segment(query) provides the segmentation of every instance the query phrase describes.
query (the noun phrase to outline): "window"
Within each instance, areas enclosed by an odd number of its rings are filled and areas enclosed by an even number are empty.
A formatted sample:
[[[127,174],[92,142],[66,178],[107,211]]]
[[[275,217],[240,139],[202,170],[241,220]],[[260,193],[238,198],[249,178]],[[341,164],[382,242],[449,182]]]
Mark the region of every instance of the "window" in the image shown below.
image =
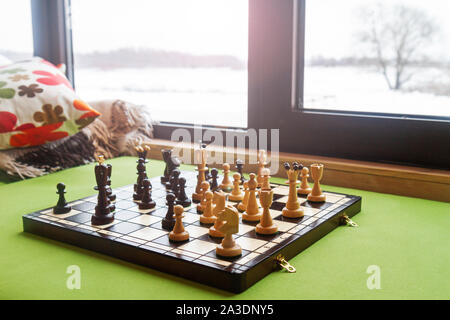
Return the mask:
[[[321,0],[306,2],[305,31],[304,108],[355,111],[433,116],[450,116],[450,23],[448,16],[450,5],[440,0],[430,0],[425,2],[421,0],[363,1],[348,0],[342,1]]]
[[[2,10],[2,13],[0,21],[0,37],[1,41],[0,52],[0,66],[11,62],[30,58],[33,54],[33,43],[31,21],[31,15],[30,0],[17,0],[15,1],[9,1],[7,5],[7,10]]]
[[[248,29],[243,26],[231,38],[236,41],[247,41],[248,30],[248,61],[245,74],[248,79],[248,89],[243,85],[237,94],[244,97],[238,114],[244,114],[247,121],[239,120],[244,129],[234,130],[245,135],[245,127],[259,129],[280,129],[279,151],[353,159],[443,168],[449,169],[450,151],[449,145],[450,129],[450,117],[430,115],[426,101],[420,109],[422,114],[393,113],[393,106],[385,113],[386,105],[368,104],[361,97],[350,103],[329,104],[323,110],[324,102],[313,106],[305,105],[311,95],[310,89],[313,84],[308,70],[310,62],[306,56],[313,44],[307,41],[326,41],[322,39],[308,40],[308,36],[305,5],[325,1],[321,0],[308,1],[304,0],[248,0]],[[71,61],[72,56],[70,24],[67,13],[69,0],[42,0],[32,1],[34,42],[35,52],[55,63],[66,62],[69,76],[73,65]],[[217,106],[223,101],[215,102],[210,99],[203,100],[198,97],[207,97],[198,93],[190,96],[195,103],[189,104],[180,100],[185,107],[182,114],[170,114],[170,120],[166,120],[167,113],[176,110],[177,103],[162,106],[144,97],[145,104],[162,111],[169,110],[160,116],[170,123],[161,123],[155,126],[156,138],[169,139],[173,130],[180,127],[191,129],[186,123],[200,119],[204,123],[212,122],[219,126],[218,130],[230,130],[232,117],[225,116]],[[92,34],[106,25],[118,24],[124,28],[126,34],[143,32],[152,23],[145,20],[137,26],[127,16],[127,11],[157,3],[149,0],[147,5],[129,0],[119,14],[102,18],[93,13],[104,12],[117,3],[96,7],[100,0],[88,2],[90,7],[81,12],[73,9],[74,35],[81,23],[89,25],[93,20]],[[222,4],[239,7],[244,1],[246,13],[247,1],[238,0],[219,2],[219,0],[201,2],[192,0],[183,2],[200,5],[184,9],[183,14],[197,20],[204,18],[199,12],[206,12],[211,22],[200,24],[205,28],[211,28],[212,22],[221,20],[221,16],[231,19],[233,24],[247,25],[235,12],[215,10],[210,6]],[[115,87],[111,90],[126,91],[122,79],[108,82],[109,78],[99,77],[94,83],[87,77],[83,80],[77,79],[82,94],[89,94],[90,87],[103,90],[100,99],[106,97],[106,92],[111,89],[111,82]],[[132,83],[135,97],[148,89],[148,73],[135,73],[136,81]],[[209,80],[210,87],[226,86],[232,82],[214,74]],[[91,38],[93,49],[99,51],[109,47],[99,35]],[[169,21],[174,15],[170,12],[184,8],[181,4],[159,12]],[[339,27],[326,19],[323,10],[323,29],[331,31]],[[80,47],[80,51],[75,51],[75,55],[89,54]],[[237,76],[231,88],[243,79]],[[338,3],[355,3],[361,1],[347,0]],[[224,35],[236,29],[230,28],[223,30]],[[203,108],[209,112],[202,113],[193,107]],[[167,30],[157,25],[150,29],[157,28],[162,32]],[[154,48],[155,38],[152,43],[143,48]],[[124,36],[112,27],[110,32]],[[179,32],[183,32],[184,25],[178,24]],[[175,41],[164,34],[169,43]],[[216,81],[222,81],[221,85],[211,85]],[[126,24],[134,25],[133,29],[127,29]],[[185,85],[193,78],[186,77]],[[338,23],[347,19],[344,15]],[[435,79],[438,84],[446,82]],[[210,46],[216,49],[221,47],[217,45]],[[47,41],[36,41],[41,37]],[[192,50],[189,54],[199,55]],[[97,69],[99,74],[106,70]],[[226,56],[232,53],[223,51]],[[245,101],[248,101],[246,114]],[[89,14],[95,15],[87,20]],[[81,73],[83,68],[79,59]],[[430,9],[434,1],[430,0]],[[125,76],[127,70],[121,70]],[[323,77],[317,81],[324,81]]]
[[[247,127],[247,76],[248,34],[248,3],[244,0],[147,0],[128,0],[125,5],[120,1],[97,0],[93,1],[71,1],[75,83],[77,92],[87,100],[110,99],[121,99],[144,105],[150,108],[153,119],[160,121],[203,124],[232,127]]]

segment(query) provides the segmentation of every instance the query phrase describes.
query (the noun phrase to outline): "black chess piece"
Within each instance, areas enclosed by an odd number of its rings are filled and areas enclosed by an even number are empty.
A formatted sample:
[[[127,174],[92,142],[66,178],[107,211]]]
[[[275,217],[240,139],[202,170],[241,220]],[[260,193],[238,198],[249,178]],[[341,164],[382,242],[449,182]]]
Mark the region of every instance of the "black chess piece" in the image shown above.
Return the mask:
[[[174,169],[172,173],[172,175],[169,182],[170,184],[168,189],[173,193],[174,193],[177,198],[178,196],[178,188],[180,175],[181,173],[179,169]],[[166,187],[167,189],[167,184]]]
[[[211,177],[210,190],[213,192],[217,191],[219,189],[218,182],[218,173],[219,173],[218,169],[214,168],[212,169],[211,170]]]
[[[143,187],[142,183],[144,179],[147,179],[147,176],[145,168],[145,160],[141,158],[139,158],[137,168],[137,173],[138,175],[137,182],[134,186],[134,190],[133,199],[137,201],[141,200],[142,198],[143,191]]]
[[[175,224],[174,214],[174,210],[175,196],[173,193],[169,193],[166,195],[167,205],[168,209],[165,217],[163,218],[162,223],[162,227],[167,230],[172,230]]]
[[[95,208],[95,212],[91,218],[91,223],[94,225],[103,225],[111,223],[114,221],[114,212],[115,206],[111,205],[110,201],[107,194],[107,181],[108,177],[107,172],[108,171],[107,166],[102,163],[100,163],[95,166],[95,173],[97,185],[94,189],[98,190],[97,204]]]
[[[116,199],[116,195],[112,193],[111,182],[112,166],[111,164],[107,164],[107,173],[108,177],[107,182],[107,191],[108,197],[110,201],[115,201]]]
[[[165,184],[165,183],[169,182],[170,176],[172,175],[172,171],[180,166],[181,162],[177,157],[173,156],[172,155],[172,150],[168,149],[163,149],[161,150],[163,157],[163,159],[166,164],[166,165],[163,176],[161,176],[161,183]]]
[[[64,183],[58,183],[57,186],[57,191],[56,193],[60,196],[56,205],[53,209],[53,213],[56,214],[63,214],[67,213],[71,211],[71,206],[68,206],[66,201],[65,198],[65,192],[66,194],[65,187],[66,187]]]
[[[182,205],[184,207],[188,207],[190,206],[192,202],[191,201],[187,196],[185,190],[186,179],[183,177],[179,177],[178,193],[176,201],[176,204]]]
[[[152,200],[151,195],[150,185],[150,180],[148,179],[144,179],[142,183],[143,186],[142,199],[141,203],[139,205],[139,209],[151,209],[155,207],[156,205],[155,201]]]
[[[240,179],[240,183],[241,185],[246,181],[243,175],[243,166],[244,164],[242,160],[238,159],[237,158],[236,164],[236,166],[235,164],[237,170],[241,177]]]

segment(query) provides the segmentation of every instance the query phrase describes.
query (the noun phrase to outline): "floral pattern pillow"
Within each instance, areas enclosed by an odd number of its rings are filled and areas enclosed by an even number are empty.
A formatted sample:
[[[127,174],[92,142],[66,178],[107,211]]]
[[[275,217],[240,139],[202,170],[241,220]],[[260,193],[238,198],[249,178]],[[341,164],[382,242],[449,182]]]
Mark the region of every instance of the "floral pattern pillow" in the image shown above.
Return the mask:
[[[36,146],[60,139],[74,134],[95,120],[100,114],[77,97],[70,83],[61,70],[42,58],[36,57],[30,60],[23,61],[8,65],[0,66],[0,150],[19,147]]]

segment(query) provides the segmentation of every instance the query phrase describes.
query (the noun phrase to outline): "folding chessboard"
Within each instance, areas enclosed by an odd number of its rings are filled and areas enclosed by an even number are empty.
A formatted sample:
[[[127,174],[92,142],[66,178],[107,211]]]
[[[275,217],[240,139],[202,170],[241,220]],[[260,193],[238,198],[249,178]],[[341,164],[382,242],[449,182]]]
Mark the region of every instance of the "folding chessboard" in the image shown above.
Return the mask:
[[[290,219],[282,217],[281,212],[287,200],[288,185],[270,184],[274,192],[272,205],[270,211],[274,221],[279,226],[279,233],[272,236],[262,236],[255,233],[255,223],[240,222],[239,233],[235,235],[236,242],[243,248],[242,256],[232,259],[220,258],[215,255],[215,247],[222,241],[208,236],[208,227],[200,223],[195,204],[185,210],[184,225],[190,236],[189,242],[175,243],[169,241],[168,232],[162,228],[161,221],[166,213],[166,189],[157,177],[151,180],[153,187],[152,197],[156,202],[156,208],[148,210],[140,210],[132,199],[133,185],[113,189],[113,193],[117,194],[115,220],[112,224],[101,226],[91,226],[91,216],[95,209],[97,199],[96,195],[69,203],[73,208],[68,214],[54,215],[51,208],[31,213],[23,216],[24,231],[36,234],[85,248],[118,258],[233,292],[241,292],[277,268],[276,257],[281,254],[288,260],[334,229],[340,224],[344,215],[351,217],[361,210],[361,197],[324,191],[327,199],[325,203],[310,203],[304,198],[299,198],[305,213],[304,217],[299,219]],[[196,172],[181,172],[187,181],[186,191],[189,196],[194,191],[196,182]],[[226,204],[236,204],[230,201]]]

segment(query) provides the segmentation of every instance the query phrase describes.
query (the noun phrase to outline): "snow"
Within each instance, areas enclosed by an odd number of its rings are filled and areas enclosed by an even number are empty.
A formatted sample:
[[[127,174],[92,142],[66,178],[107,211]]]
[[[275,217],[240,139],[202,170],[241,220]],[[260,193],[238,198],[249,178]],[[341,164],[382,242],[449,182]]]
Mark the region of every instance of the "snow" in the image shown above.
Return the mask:
[[[126,69],[121,68],[108,70],[94,69],[75,69],[76,89],[81,98],[88,101],[102,99],[121,99],[148,106],[154,120],[182,123],[206,124],[229,127],[247,127],[247,71],[222,68],[200,68],[172,69],[160,68]],[[404,92],[389,90],[383,77],[373,68],[351,67],[306,67],[305,72],[305,104],[306,108],[389,113],[440,116],[450,116],[450,96],[439,95],[414,90],[430,83],[442,86],[450,85],[450,74],[444,70],[433,68],[419,70]]]

